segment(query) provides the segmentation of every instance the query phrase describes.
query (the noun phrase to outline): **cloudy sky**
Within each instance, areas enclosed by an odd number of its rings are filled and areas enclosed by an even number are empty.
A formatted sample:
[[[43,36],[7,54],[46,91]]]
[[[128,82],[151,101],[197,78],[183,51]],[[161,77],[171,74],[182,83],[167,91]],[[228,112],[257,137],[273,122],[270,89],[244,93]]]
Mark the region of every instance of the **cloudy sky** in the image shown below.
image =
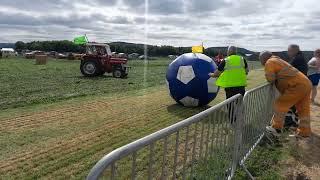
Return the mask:
[[[56,40],[67,39],[71,40],[78,35],[87,34],[89,40],[101,42],[122,41],[163,45],[185,46],[196,45],[204,42],[204,46],[225,46],[231,44],[255,50],[269,49],[274,50],[283,50],[291,43],[297,43],[305,50],[312,50],[320,46],[320,10],[318,0],[270,0],[266,1],[254,0],[53,0],[1,0],[0,7],[0,42],[8,42],[40,40]]]

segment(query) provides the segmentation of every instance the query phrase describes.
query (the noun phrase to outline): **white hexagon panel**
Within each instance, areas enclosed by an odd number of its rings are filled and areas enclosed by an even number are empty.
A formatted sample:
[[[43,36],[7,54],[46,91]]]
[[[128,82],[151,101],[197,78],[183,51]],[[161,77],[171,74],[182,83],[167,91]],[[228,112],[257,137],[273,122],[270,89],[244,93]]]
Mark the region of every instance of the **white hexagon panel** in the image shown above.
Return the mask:
[[[180,66],[178,70],[177,77],[177,79],[181,81],[182,83],[187,84],[193,79],[195,78],[195,74],[193,70],[192,66]]]
[[[212,78],[212,77],[208,79],[207,82],[208,89],[208,93],[217,93],[219,89],[220,88],[216,85],[216,81],[217,79],[216,78]]]
[[[198,57],[201,61],[202,60],[206,61],[210,63],[214,61],[209,57],[205,55],[200,53],[196,53],[197,59]]]
[[[170,97],[172,97],[173,99],[173,97],[170,91],[170,85],[168,81],[166,80],[167,87]]]
[[[192,98],[192,97],[187,96],[183,98],[179,101],[185,106],[188,107],[194,107],[198,106],[199,102],[199,100],[197,99]]]

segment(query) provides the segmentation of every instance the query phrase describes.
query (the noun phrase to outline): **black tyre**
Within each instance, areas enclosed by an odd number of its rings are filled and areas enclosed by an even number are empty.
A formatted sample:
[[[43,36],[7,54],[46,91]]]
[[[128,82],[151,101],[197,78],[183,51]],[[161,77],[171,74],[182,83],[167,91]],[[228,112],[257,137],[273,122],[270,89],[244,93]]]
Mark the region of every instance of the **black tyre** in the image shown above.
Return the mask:
[[[97,76],[101,74],[101,72],[100,68],[96,62],[94,61],[85,61],[81,63],[80,68],[81,72],[84,76],[91,77]]]
[[[114,69],[113,72],[113,77],[116,78],[121,78],[125,75],[124,74],[123,70],[119,69]]]

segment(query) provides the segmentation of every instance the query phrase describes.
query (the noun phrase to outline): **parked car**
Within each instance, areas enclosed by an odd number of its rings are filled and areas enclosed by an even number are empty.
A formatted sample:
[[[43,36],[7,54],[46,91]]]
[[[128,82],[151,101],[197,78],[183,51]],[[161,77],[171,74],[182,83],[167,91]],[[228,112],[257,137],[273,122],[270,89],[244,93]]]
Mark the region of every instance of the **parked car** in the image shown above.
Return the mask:
[[[31,52],[25,53],[25,55],[24,55],[26,59],[34,59],[36,55],[46,54],[42,51],[33,51]]]
[[[83,54],[72,53],[68,53],[67,55],[67,59],[70,60],[81,60],[83,55]]]
[[[48,56],[54,58],[55,58],[58,53],[55,51],[50,51],[49,53],[48,51]]]
[[[139,55],[138,53],[132,53],[128,55],[128,58],[131,59],[136,59],[140,56]]]
[[[119,58],[127,58],[127,55],[124,53],[120,53],[116,56]]]
[[[146,56],[142,55],[138,57],[140,60],[145,59],[145,57]]]
[[[175,55],[168,55],[168,58],[172,60],[177,58],[177,56]]]
[[[56,54],[56,58],[59,59],[67,59],[67,55],[61,53],[57,53],[59,54]]]

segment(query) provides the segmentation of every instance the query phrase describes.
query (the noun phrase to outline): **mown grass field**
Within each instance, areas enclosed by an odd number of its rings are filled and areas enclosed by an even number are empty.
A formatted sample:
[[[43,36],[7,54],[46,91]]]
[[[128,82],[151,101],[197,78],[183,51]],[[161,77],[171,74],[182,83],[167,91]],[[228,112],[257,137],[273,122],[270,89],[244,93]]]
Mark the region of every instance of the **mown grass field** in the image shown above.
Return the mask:
[[[92,79],[82,77],[79,71],[79,62],[73,61],[50,60],[46,66],[36,66],[33,61],[22,59],[15,59],[5,60],[1,59],[0,64],[0,81],[1,85],[0,94],[1,100],[0,111],[0,179],[83,179],[94,164],[104,155],[118,147],[184,119],[205,109],[203,108],[185,108],[177,105],[168,95],[165,83],[165,74],[169,60],[159,60],[151,61],[147,66],[141,61],[133,61],[129,63],[133,67],[128,79],[115,79],[110,76],[106,76]],[[252,70],[249,76],[249,89],[264,83],[263,71],[259,67],[258,61],[250,64]],[[220,91],[219,96],[209,105],[213,105],[224,100],[224,92]]]
[[[50,60],[47,65],[35,65],[34,60],[28,60],[21,58],[15,59],[0,59],[0,83],[1,81],[0,97],[2,97],[0,101],[0,109],[4,109],[16,107],[20,107],[33,104],[50,103],[62,100],[83,96],[112,94],[120,92],[124,92],[132,90],[136,90],[165,84],[165,78],[166,68],[170,61],[168,60],[159,58],[159,60],[151,61],[148,66],[144,65],[143,61],[136,60],[129,63],[132,68],[128,79],[115,79],[110,75],[107,74],[101,77],[91,78],[86,78],[81,75],[79,68],[80,61],[58,60]],[[144,69],[146,69],[147,78],[144,80]]]

